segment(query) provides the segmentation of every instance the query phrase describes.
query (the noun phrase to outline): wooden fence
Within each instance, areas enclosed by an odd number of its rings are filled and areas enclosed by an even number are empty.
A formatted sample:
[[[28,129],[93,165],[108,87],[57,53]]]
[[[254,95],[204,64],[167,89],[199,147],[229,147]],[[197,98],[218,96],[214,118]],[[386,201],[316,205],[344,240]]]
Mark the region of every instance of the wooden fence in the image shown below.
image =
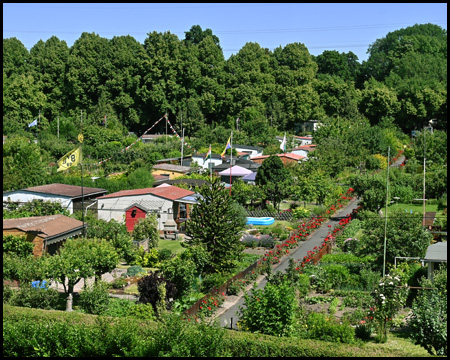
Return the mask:
[[[251,211],[247,210],[247,213],[249,217],[272,217],[276,220],[288,221],[292,221],[293,217],[292,212],[288,211],[284,212],[270,212],[262,210],[255,210]]]

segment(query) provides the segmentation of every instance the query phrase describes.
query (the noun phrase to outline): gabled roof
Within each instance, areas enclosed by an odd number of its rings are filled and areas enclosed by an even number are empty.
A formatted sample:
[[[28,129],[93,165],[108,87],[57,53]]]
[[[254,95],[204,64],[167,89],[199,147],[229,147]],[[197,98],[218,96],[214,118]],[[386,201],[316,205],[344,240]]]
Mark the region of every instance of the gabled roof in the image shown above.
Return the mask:
[[[135,202],[127,207],[125,208],[125,212],[134,207],[137,207],[147,212],[152,211],[158,211],[163,205],[163,200],[159,201],[143,200],[138,201],[140,202]]]
[[[75,230],[83,228],[83,222],[61,214],[57,214],[57,215],[41,216],[12,219],[3,219],[3,230],[12,229],[18,229],[25,232],[31,232],[36,233],[36,235],[45,239],[53,237],[63,233],[71,232]]]
[[[51,184],[31,187],[25,189],[17,190],[15,191],[20,191],[41,193],[64,196],[72,198],[77,198],[82,196],[82,190],[85,197],[97,194],[106,194],[107,190],[100,188],[83,187],[79,186],[55,183]],[[5,192],[4,195],[14,192],[12,191],[10,192]]]
[[[134,196],[151,194],[159,197],[171,200],[182,198],[182,197],[194,194],[194,192],[173,186],[169,186],[165,187],[147,188],[142,189],[124,190],[114,193],[99,197],[97,199],[113,198],[129,196]]]

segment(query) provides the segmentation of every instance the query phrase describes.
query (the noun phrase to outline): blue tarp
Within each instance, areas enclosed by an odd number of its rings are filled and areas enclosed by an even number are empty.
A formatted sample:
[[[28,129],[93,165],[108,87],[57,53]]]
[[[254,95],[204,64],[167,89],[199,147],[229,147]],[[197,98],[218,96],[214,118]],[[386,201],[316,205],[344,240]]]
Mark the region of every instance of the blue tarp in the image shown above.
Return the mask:
[[[44,281],[32,281],[31,283],[31,287],[36,288],[40,288],[45,289],[49,288],[47,286],[47,281],[43,280]]]

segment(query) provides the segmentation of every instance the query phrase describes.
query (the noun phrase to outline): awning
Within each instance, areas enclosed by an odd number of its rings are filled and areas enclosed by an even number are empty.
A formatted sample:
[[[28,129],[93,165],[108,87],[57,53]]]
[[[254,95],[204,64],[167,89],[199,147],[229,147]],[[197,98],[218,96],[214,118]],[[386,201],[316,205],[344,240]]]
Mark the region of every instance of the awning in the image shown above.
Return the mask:
[[[230,176],[230,171],[232,176],[243,176],[248,175],[252,173],[252,171],[244,168],[237,165],[236,165],[231,168],[225,170],[221,172],[219,172],[219,175],[224,176]]]

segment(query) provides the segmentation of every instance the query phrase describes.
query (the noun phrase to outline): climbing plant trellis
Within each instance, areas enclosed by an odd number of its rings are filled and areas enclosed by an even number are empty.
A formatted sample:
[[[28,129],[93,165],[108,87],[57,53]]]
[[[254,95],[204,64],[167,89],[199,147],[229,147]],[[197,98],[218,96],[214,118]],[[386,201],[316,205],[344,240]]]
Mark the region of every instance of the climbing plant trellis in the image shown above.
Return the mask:
[[[173,127],[168,118],[167,114],[164,115],[164,116],[159,119],[149,128],[136,140],[133,143],[126,147],[122,149],[110,157],[95,163],[91,164],[85,164],[85,166],[90,167],[98,166],[106,162],[111,160],[113,157],[122,152],[126,151],[136,144],[137,143],[143,139],[141,138],[145,135],[157,125],[161,120],[165,119],[167,122],[171,130],[176,137],[182,141],[184,141],[179,135]],[[184,142],[185,147],[186,146],[193,151],[195,152],[197,151],[188,144],[189,143]]]

